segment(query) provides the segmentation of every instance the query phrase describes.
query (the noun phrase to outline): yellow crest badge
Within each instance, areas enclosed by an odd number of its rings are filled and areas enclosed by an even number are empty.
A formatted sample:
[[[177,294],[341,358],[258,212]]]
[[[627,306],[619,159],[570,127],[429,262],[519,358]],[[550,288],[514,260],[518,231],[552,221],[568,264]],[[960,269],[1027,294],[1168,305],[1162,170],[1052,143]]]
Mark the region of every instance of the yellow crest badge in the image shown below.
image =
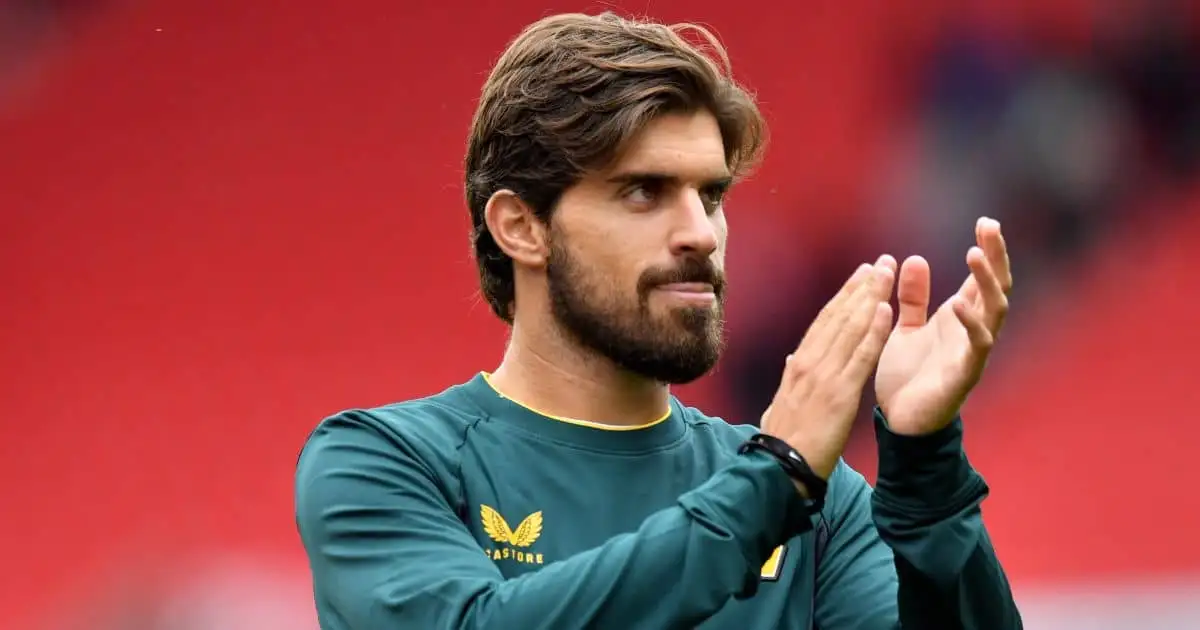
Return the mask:
[[[480,505],[480,515],[483,531],[490,539],[497,543],[497,547],[485,550],[493,560],[502,560],[513,559],[520,563],[533,564],[543,564],[542,554],[523,551],[532,545],[541,537],[543,526],[543,513],[539,511],[533,513],[524,518],[514,530],[498,511],[487,505]]]

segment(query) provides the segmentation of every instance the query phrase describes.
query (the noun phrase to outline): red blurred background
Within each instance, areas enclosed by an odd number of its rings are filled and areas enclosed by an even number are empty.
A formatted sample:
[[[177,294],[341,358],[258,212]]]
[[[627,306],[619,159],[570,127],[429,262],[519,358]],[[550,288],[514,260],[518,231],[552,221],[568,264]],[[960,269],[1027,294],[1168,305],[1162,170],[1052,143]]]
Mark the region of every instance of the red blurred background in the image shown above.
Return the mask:
[[[314,627],[303,560],[292,518],[292,472],[299,447],[314,423],[331,412],[431,393],[497,363],[506,335],[477,295],[460,180],[465,137],[478,90],[503,45],[526,23],[554,11],[616,8],[568,2],[309,2],[11,0],[0,5],[0,161],[0,346],[4,359],[0,398],[9,414],[0,451],[0,559],[0,628],[48,622],[88,628],[159,614],[198,615],[195,627]],[[1037,289],[1020,295],[1012,331],[967,411],[971,457],[993,485],[985,516],[1032,627],[1168,627],[1200,612],[1189,593],[1200,587],[1200,501],[1192,488],[1200,478],[1194,357],[1200,352],[1200,304],[1192,261],[1200,245],[1200,197],[1190,175],[1167,177],[1141,159],[1120,169],[1140,174],[1101,231],[1056,264],[1037,267]],[[616,5],[635,13],[711,24],[729,47],[738,77],[758,94],[773,131],[766,166],[736,193],[730,206],[735,303],[731,309],[731,353],[772,334],[757,321],[790,316],[777,302],[792,289],[769,279],[794,278],[797,291],[816,282],[804,271],[854,241],[901,255],[922,252],[906,218],[876,202],[890,155],[918,117],[920,77],[942,33],[965,24],[1062,54],[1085,49],[1098,29],[1134,21],[1135,3],[1070,0],[1007,2],[805,2],[776,5],[666,0]],[[717,375],[680,391],[682,398],[738,420],[752,421],[727,363]],[[870,441],[857,441],[848,457],[868,473],[873,467]],[[1181,3],[1169,14],[1180,24],[1194,24],[1195,10]],[[978,208],[956,208],[968,227]]]

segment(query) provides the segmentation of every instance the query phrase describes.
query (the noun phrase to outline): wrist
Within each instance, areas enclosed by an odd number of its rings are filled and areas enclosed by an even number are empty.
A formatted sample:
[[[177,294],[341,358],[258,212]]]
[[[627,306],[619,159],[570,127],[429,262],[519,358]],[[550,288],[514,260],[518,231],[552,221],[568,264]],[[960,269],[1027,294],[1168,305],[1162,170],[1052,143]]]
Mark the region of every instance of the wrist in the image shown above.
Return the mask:
[[[759,433],[753,436],[739,448],[739,453],[744,453],[759,451],[772,457],[775,461],[788,476],[805,504],[803,510],[810,514],[814,514],[822,510],[828,486],[826,479],[813,470],[802,454],[785,441],[763,433]]]
[[[911,413],[898,415],[893,414],[885,403],[881,402],[875,408],[877,419],[881,419],[893,435],[909,437],[919,437],[936,433],[944,429],[952,423],[958,416],[957,410],[951,413],[938,416],[930,415],[923,417],[915,416]]]
[[[785,441],[790,447],[800,454],[811,469],[821,480],[827,481],[831,476],[836,465],[836,459],[832,462],[827,463],[822,458],[816,457],[813,454],[820,452],[820,448],[812,444],[810,439],[806,439],[802,436],[794,435]]]

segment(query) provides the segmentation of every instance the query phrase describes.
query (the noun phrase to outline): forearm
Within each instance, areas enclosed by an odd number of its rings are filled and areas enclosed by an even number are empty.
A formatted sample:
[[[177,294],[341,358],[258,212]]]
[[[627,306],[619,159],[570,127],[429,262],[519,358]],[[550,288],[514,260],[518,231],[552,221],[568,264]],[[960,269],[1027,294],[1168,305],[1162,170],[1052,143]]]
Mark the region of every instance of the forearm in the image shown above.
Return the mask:
[[[1023,626],[1008,583],[983,524],[980,506],[989,491],[983,479],[972,469],[963,452],[961,419],[936,434],[917,437],[896,436],[887,429],[885,420],[877,413],[875,418],[880,461],[879,475],[872,499],[873,518],[880,537],[893,550],[898,581],[897,605],[902,628],[960,628],[966,630],[1006,630]]]

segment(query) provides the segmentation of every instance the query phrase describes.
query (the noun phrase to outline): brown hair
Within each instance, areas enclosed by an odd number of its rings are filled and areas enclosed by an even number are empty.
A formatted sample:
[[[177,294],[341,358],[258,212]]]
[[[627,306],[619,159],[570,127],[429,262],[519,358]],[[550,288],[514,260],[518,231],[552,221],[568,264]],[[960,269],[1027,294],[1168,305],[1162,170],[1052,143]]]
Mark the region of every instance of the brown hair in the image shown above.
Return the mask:
[[[693,24],[668,25],[622,18],[608,11],[600,15],[568,14],[547,17],[527,27],[505,50],[486,81],[472,124],[465,164],[466,199],[472,222],[472,241],[483,293],[495,314],[511,324],[515,298],[512,260],[499,248],[486,226],[484,211],[491,194],[503,189],[513,190],[543,222],[548,220],[562,193],[588,172],[602,169],[616,159],[623,147],[651,120],[666,112],[708,110],[716,117],[724,143],[727,164],[735,176],[742,175],[758,161],[767,129],[752,97],[732,80],[729,59],[722,45],[710,31]],[[683,36],[697,35],[702,46],[692,45]]]

